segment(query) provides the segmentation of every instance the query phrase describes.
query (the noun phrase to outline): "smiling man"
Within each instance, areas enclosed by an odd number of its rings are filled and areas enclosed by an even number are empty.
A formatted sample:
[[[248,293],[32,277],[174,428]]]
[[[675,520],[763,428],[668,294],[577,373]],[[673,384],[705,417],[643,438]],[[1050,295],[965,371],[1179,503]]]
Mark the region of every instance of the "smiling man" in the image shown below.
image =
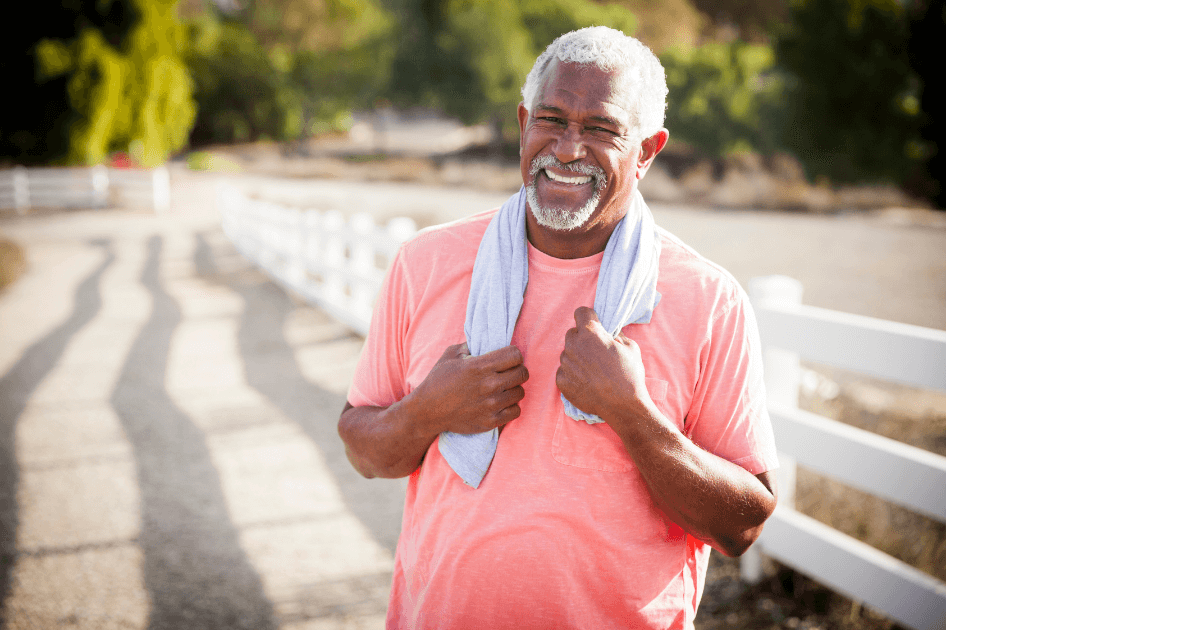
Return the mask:
[[[518,106],[524,186],[501,208],[424,231],[401,248],[388,272],[339,425],[349,460],[364,477],[409,477],[388,616],[388,628],[692,628],[711,549],[738,556],[755,540],[775,504],[770,471],[778,465],[766,408],[757,328],[745,294],[732,277],[656,225],[636,186],[669,138],[663,123],[667,90],[662,65],[645,45],[610,28],[590,27],[558,37],[534,63]]]

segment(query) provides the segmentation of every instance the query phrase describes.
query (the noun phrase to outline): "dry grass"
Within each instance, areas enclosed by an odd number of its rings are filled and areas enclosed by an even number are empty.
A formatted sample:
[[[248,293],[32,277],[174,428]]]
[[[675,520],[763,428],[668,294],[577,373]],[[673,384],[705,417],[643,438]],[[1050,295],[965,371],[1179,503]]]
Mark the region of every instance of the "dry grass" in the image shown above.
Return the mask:
[[[899,627],[884,615],[836,593],[790,568],[769,562],[765,572],[767,577],[760,583],[749,587],[738,581],[738,562],[714,552],[709,567],[709,574],[696,625],[701,630],[746,630],[764,628],[819,630],[884,630]],[[946,525],[804,469],[798,469],[795,508],[821,522],[869,544],[941,580],[946,580]],[[945,394],[909,388],[826,367],[809,366],[834,388],[816,388],[799,399],[800,407],[944,456],[946,451]]]
[[[22,275],[25,267],[25,259],[24,250],[15,243],[0,236],[0,292]]]
[[[908,509],[898,506],[846,485],[801,468],[797,474],[796,509],[817,520],[871,545],[943,581],[946,576],[946,525]],[[946,454],[946,418],[944,393],[923,391],[831,369],[816,370],[838,384],[839,395],[829,400],[817,396],[801,397],[801,407],[831,418],[940,455]]]

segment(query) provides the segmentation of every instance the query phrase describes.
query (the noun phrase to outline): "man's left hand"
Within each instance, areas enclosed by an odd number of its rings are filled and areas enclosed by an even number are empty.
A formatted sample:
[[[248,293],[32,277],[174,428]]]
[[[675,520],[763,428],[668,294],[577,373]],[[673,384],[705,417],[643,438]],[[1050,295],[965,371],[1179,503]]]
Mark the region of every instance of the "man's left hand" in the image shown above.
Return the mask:
[[[556,385],[568,400],[582,411],[599,416],[609,423],[626,415],[622,412],[638,405],[653,406],[645,384],[645,375],[638,344],[620,333],[615,336],[609,334],[602,326],[595,311],[583,305],[574,311],[576,326],[567,331],[559,368],[556,375]]]

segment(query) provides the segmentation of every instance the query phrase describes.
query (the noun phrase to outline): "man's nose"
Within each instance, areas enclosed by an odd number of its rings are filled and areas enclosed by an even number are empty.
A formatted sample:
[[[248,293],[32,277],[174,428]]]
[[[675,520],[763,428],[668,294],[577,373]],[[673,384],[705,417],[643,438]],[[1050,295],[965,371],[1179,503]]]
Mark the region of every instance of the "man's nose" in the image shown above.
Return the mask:
[[[555,156],[563,163],[570,163],[585,156],[583,141],[580,130],[569,124],[557,140],[555,147]]]

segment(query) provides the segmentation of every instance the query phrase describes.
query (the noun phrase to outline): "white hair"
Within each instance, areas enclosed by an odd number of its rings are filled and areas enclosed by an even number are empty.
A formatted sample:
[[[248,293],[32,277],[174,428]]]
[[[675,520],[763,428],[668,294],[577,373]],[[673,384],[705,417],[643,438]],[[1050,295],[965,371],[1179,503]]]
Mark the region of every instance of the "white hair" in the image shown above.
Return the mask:
[[[653,52],[640,41],[617,30],[604,26],[592,26],[566,33],[555,39],[537,59],[522,88],[522,99],[527,108],[532,109],[535,105],[545,81],[545,74],[555,59],[564,62],[596,66],[606,71],[619,70],[635,101],[633,128],[629,132],[641,141],[664,128],[667,88],[664,68]]]

